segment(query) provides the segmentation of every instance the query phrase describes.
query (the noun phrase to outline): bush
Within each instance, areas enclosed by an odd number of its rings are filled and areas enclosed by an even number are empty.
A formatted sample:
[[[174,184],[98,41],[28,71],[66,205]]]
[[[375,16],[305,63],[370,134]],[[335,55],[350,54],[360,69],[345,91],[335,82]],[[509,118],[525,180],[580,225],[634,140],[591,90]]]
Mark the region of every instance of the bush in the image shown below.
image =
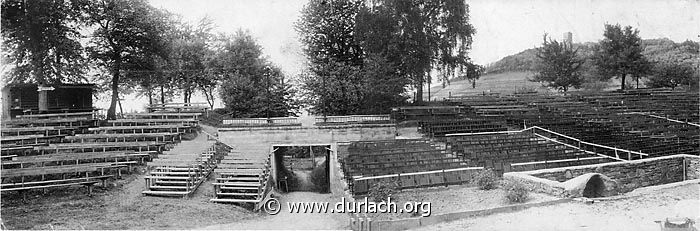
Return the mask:
[[[527,188],[521,183],[513,181],[504,181],[502,186],[503,188],[506,192],[506,198],[509,202],[514,203],[522,203],[526,201],[529,197],[529,192]]]
[[[313,169],[309,177],[314,186],[314,190],[321,193],[325,193],[329,192],[329,186],[330,188],[328,177],[326,165],[327,165],[327,161],[328,160],[324,161]]]
[[[375,202],[380,202],[384,201],[389,197],[390,197],[399,191],[398,183],[394,181],[381,181],[381,182],[374,184],[370,187],[368,195],[371,200]]]
[[[489,190],[497,188],[498,180],[498,178],[493,170],[489,169],[485,169],[478,172],[475,177],[476,184],[478,185],[479,189],[485,190]]]

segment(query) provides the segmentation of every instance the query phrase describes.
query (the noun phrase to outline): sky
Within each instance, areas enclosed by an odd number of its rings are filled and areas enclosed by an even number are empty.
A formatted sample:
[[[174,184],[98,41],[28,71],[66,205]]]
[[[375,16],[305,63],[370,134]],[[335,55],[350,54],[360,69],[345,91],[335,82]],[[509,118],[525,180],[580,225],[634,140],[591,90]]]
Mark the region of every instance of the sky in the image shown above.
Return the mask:
[[[474,37],[470,56],[476,63],[483,64],[494,62],[504,57],[541,44],[543,34],[547,33],[560,41],[564,32],[573,32],[573,42],[595,42],[601,39],[605,23],[629,25],[639,29],[641,38],[668,38],[678,42],[689,39],[697,41],[700,34],[700,0],[467,0],[470,10],[470,21],[476,28],[477,32]],[[210,17],[217,26],[217,32],[232,33],[239,29],[249,30],[262,46],[265,54],[288,74],[294,75],[303,69],[304,60],[297,34],[293,27],[300,15],[300,11],[307,0],[150,0],[151,4],[182,16],[185,21],[196,21],[205,16]]]

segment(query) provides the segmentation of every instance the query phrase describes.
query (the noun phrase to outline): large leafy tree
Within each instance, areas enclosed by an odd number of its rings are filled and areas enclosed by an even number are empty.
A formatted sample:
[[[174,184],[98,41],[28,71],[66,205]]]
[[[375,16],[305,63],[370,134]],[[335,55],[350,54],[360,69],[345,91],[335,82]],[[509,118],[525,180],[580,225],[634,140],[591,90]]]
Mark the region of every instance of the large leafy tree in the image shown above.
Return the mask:
[[[389,60],[397,65],[401,74],[409,78],[416,90],[416,102],[421,102],[423,98],[423,85],[432,81],[430,74],[433,69],[440,71],[439,79],[447,82],[451,78],[462,75],[471,62],[468,57],[468,52],[471,47],[472,37],[476,31],[469,21],[469,7],[463,0],[416,1],[385,0],[377,2],[377,5],[384,7],[388,10],[380,10],[376,13],[385,14],[391,14],[396,23],[394,34],[397,38],[394,44],[400,55],[398,60]]]
[[[548,39],[546,33],[543,37],[543,42],[542,47],[537,48],[537,63],[535,67],[535,74],[531,81],[541,82],[544,85],[564,92],[568,91],[571,87],[578,88],[583,82],[581,70],[584,61],[578,58],[577,52],[570,43],[555,41],[557,40]]]
[[[661,62],[663,63],[658,63],[654,69],[654,73],[653,74],[646,83],[648,87],[669,87],[674,89],[680,85],[697,85],[699,80],[696,70],[690,65],[685,63],[671,62]]]
[[[294,92],[286,81],[281,70],[262,57],[262,49],[251,35],[244,31],[239,31],[234,35],[224,35],[218,39],[215,57],[210,60],[209,67],[209,74],[213,75],[222,80],[220,96],[229,114],[235,117],[273,117],[294,115],[298,105],[292,100]]]
[[[599,48],[594,57],[594,62],[600,75],[606,78],[610,78],[615,77],[621,79],[621,89],[626,89],[626,77],[630,75],[637,79],[646,74],[651,69],[647,67],[650,64],[642,54],[643,49],[642,45],[642,41],[639,35],[639,31],[629,26],[623,28],[618,24],[615,25],[605,24],[604,38],[599,43]]]
[[[1,22],[3,43],[1,47],[7,58],[5,64],[13,64],[5,80],[7,82],[30,82],[41,84],[59,83],[66,81],[80,81],[85,71],[85,60],[83,54],[83,48],[79,41],[80,37],[79,28],[87,2],[80,0],[36,0],[32,1],[20,0],[4,0],[1,6],[2,15]]]
[[[468,7],[463,1],[408,1],[388,0],[367,2],[358,0],[334,1],[311,0],[302,11],[302,15],[296,26],[305,47],[305,52],[310,62],[310,73],[306,75],[305,88],[314,96],[315,108],[328,110],[328,114],[360,113],[378,110],[357,106],[371,104],[370,100],[375,98],[364,83],[382,83],[392,85],[383,87],[393,89],[401,89],[409,85],[414,86],[417,92],[416,102],[422,101],[423,85],[432,79],[428,74],[437,69],[440,74],[439,78],[446,81],[455,76],[462,76],[471,62],[467,56],[475,29],[469,24]],[[368,62],[383,62],[393,69],[390,76],[404,78],[406,81],[383,81],[365,80],[365,78],[376,78],[384,71],[371,66],[367,68]],[[337,108],[329,101],[353,102]],[[394,96],[389,98],[396,99],[401,98],[402,91],[391,91]],[[349,91],[343,94],[331,93],[335,89]],[[393,107],[400,102],[392,99]],[[369,71],[379,71],[379,73],[369,73]],[[335,96],[345,99],[331,98]],[[397,84],[404,84],[400,88]]]
[[[173,78],[174,85],[178,87],[183,95],[184,102],[189,103],[194,92],[198,89],[202,89],[210,102],[210,106],[213,105],[213,98],[209,98],[211,91],[211,85],[216,85],[216,80],[211,78],[213,76],[206,71],[206,65],[213,54],[208,44],[212,43],[213,35],[211,31],[213,28],[213,23],[210,19],[205,17],[199,21],[196,25],[191,25],[187,23],[179,23],[171,42],[171,54],[170,59],[172,71],[171,74]]]
[[[470,82],[471,82],[473,89],[476,85],[476,81],[483,75],[485,71],[485,67],[481,65],[476,64],[472,62],[469,62],[466,68],[465,78]]]
[[[301,78],[303,86],[307,93],[305,98],[312,106],[312,112],[327,115],[341,115],[359,113],[361,83],[358,72],[363,62],[363,53],[354,35],[357,15],[364,1],[358,0],[331,1],[319,0],[311,0],[302,10],[302,15],[295,25],[303,45],[303,51],[309,62],[308,72],[304,73]]]
[[[155,55],[167,59],[167,45],[164,36],[172,24],[170,14],[150,6],[145,0],[101,0],[90,4],[88,15],[89,21],[96,26],[88,49],[92,58],[99,61],[97,65],[112,74],[109,83],[112,92],[110,106],[107,112],[107,118],[112,119],[116,118],[116,106],[119,100],[119,91],[122,78],[141,78],[146,77],[140,71],[149,70],[142,65]]]

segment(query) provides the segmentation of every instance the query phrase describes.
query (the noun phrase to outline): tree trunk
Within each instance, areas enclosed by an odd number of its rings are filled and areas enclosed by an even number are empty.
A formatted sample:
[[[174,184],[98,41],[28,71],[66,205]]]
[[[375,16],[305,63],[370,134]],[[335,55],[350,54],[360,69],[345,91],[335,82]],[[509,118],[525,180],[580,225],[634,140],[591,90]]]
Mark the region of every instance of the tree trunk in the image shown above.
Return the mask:
[[[184,103],[188,103],[188,99],[189,91],[185,89],[183,92],[183,97]]]
[[[115,60],[115,64],[113,72],[113,76],[111,86],[112,94],[110,106],[107,112],[107,119],[116,119],[116,109],[117,103],[119,99],[118,93],[119,87],[120,69],[121,61],[122,61],[119,52],[115,51],[116,56],[112,59]]]
[[[214,103],[213,90],[209,90],[203,87],[202,90],[205,95],[207,102],[212,110],[213,110]]]
[[[121,104],[121,99],[118,99],[118,104],[120,111],[120,115],[123,117],[124,112],[123,111],[122,102]]]
[[[152,88],[148,87],[148,93],[149,101],[149,105],[153,104],[153,95]]]
[[[414,102],[414,104],[422,104],[423,102],[423,97],[422,99],[423,93],[423,82],[421,81],[420,83],[416,84],[416,94]]]
[[[621,90],[623,90],[624,92],[625,88],[625,84],[626,74],[622,74],[621,77]]]
[[[161,100],[161,104],[165,104],[165,100],[164,87],[163,85],[160,86]]]

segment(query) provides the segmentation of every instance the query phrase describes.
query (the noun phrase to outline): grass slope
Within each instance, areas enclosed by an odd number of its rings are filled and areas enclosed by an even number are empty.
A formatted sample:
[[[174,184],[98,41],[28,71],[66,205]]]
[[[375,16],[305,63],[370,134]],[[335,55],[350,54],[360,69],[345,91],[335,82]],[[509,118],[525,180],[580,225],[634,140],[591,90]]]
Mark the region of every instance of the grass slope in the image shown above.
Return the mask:
[[[440,85],[431,87],[431,94],[430,98],[433,100],[441,100],[450,96],[459,96],[489,93],[511,94],[515,92],[520,92],[524,89],[529,90],[535,90],[539,92],[548,92],[549,90],[541,86],[541,84],[527,80],[534,74],[530,72],[505,72],[501,73],[483,75],[476,83],[476,87],[474,89],[468,80],[454,80],[444,88]],[[427,99],[427,92],[424,92],[424,98]]]

